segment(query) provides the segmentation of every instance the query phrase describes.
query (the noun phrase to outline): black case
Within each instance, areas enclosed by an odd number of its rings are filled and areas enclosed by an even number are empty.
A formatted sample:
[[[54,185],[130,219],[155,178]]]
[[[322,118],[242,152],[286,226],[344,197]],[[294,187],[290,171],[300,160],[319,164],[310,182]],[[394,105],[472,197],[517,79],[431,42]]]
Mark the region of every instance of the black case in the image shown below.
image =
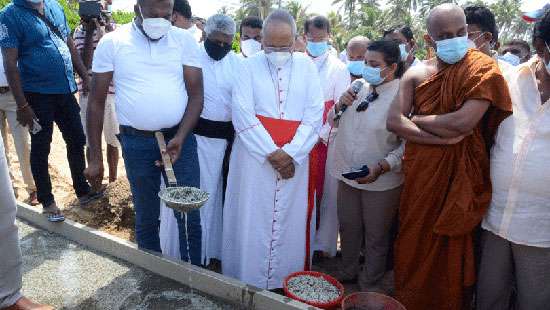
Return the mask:
[[[90,18],[100,18],[102,7],[101,8],[101,3],[98,1],[83,1],[79,2],[79,14],[81,17]]]

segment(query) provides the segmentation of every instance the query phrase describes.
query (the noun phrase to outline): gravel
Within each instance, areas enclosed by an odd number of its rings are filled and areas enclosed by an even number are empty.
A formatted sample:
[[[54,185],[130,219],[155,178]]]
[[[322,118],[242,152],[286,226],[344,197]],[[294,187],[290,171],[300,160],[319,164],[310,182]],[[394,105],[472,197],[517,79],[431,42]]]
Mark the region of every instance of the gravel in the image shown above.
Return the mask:
[[[306,301],[316,303],[328,303],[334,301],[340,297],[340,291],[337,287],[321,277],[317,277],[305,275],[299,276],[293,278],[288,281],[288,290],[293,294],[299,298]]]
[[[187,204],[191,204],[200,202],[205,200],[208,198],[208,194],[201,190],[195,188],[187,187],[170,187],[166,189],[166,193],[165,198],[170,201],[176,203]]]

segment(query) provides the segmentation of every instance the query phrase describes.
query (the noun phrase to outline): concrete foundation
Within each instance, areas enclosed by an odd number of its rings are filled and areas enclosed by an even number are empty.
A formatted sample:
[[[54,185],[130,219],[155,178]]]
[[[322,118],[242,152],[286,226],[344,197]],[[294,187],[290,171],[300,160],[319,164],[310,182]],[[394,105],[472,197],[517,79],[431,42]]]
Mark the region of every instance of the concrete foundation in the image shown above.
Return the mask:
[[[226,303],[214,303],[213,308],[203,307],[195,309],[232,309],[227,307],[227,303],[237,308],[266,310],[317,309],[259,288],[249,286],[241,282],[207,270],[193,266],[187,263],[164,258],[154,254],[138,250],[136,245],[127,241],[68,220],[62,223],[49,223],[45,217],[38,212],[36,208],[20,203],[18,207],[18,217],[38,227],[57,234],[73,241],[81,245],[124,261],[131,264],[108,273],[121,277],[128,273],[124,268],[140,267],[148,271],[153,275],[172,280],[179,284],[190,288],[190,292],[181,291],[170,289],[135,295],[136,301],[130,304],[143,306],[149,303],[153,303],[153,307],[142,308],[123,305],[112,308],[95,307],[74,309],[194,309],[192,303],[195,295],[186,297],[180,294],[190,294],[194,290],[213,297]],[[48,261],[50,268],[59,268],[60,272],[72,266],[77,262],[82,266],[87,266],[91,257],[81,258],[75,254],[71,254],[68,259],[61,254]],[[125,280],[120,282],[118,293],[113,294],[111,302],[119,301],[125,289],[142,286],[141,292],[148,292],[147,286],[139,283],[148,283],[147,276],[139,277],[130,275]],[[191,308],[173,308],[167,305],[160,307],[156,303],[169,302],[179,296],[191,302]],[[51,293],[52,289],[48,285],[46,279],[35,287],[39,293],[39,287]],[[94,298],[90,298],[90,302],[102,302],[103,299]],[[86,273],[96,273],[96,268],[89,268]],[[91,281],[101,283],[101,277]],[[34,268],[38,277],[41,270]],[[76,244],[68,245],[69,247],[79,248]],[[28,246],[29,251],[33,251],[34,246]],[[95,290],[93,294],[100,292]]]

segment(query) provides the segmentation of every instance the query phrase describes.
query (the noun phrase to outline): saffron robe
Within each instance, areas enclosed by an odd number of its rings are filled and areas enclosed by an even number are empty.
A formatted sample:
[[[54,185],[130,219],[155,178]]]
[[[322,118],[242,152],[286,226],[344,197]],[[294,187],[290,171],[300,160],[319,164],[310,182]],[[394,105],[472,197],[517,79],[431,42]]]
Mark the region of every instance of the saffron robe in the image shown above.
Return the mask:
[[[512,111],[512,105],[507,85],[495,61],[477,50],[469,50],[464,59],[454,65],[447,66],[429,78],[416,88],[414,99],[414,115],[439,115],[458,111],[467,100],[476,99],[490,101],[490,107],[471,135],[455,145],[426,145],[407,142],[403,163],[405,180],[399,213],[400,228],[395,248],[395,282],[397,299],[409,310],[441,309],[463,309],[463,304],[469,304],[469,300],[463,300],[466,288],[475,285],[475,265],[473,232],[484,216],[491,200],[491,188],[488,150],[498,126]]]

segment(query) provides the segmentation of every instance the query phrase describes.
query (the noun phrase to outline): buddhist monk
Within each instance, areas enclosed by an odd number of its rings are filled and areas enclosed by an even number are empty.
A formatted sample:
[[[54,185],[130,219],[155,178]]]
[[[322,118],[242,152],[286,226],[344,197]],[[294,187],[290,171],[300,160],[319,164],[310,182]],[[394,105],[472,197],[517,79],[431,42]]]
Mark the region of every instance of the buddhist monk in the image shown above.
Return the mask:
[[[395,247],[395,277],[396,297],[410,310],[436,309],[440,310],[469,309],[471,304],[471,289],[475,282],[475,272],[473,232],[480,223],[491,201],[491,190],[488,149],[499,123],[511,113],[511,103],[506,83],[494,60],[480,51],[468,48],[468,35],[465,15],[461,7],[451,4],[444,4],[435,8],[430,12],[427,22],[428,33],[425,37],[426,42],[437,51],[437,57],[423,66],[413,67],[407,71],[401,82],[400,91],[392,106],[388,119],[387,128],[407,140],[403,164],[405,180],[399,213],[400,221],[399,233]]]

